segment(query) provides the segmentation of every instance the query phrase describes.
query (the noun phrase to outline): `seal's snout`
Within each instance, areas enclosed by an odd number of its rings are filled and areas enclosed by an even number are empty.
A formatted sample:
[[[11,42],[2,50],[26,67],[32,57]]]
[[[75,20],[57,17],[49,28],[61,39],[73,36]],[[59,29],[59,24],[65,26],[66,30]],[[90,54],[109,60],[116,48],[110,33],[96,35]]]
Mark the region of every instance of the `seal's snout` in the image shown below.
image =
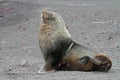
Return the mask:
[[[49,23],[55,20],[56,19],[55,14],[56,13],[46,10],[42,10],[41,15],[42,18],[44,23]]]
[[[48,14],[48,11],[46,10],[42,10],[42,14]]]
[[[49,16],[48,11],[44,10],[43,9],[41,14],[43,19],[47,19]]]

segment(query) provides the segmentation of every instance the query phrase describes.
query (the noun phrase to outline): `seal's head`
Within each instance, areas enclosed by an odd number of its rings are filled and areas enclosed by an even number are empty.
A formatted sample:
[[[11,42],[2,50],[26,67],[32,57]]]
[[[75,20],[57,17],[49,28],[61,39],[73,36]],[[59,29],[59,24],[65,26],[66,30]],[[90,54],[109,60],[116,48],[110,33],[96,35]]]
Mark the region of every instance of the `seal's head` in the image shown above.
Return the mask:
[[[47,11],[48,10],[43,10],[41,14],[42,18],[44,23],[49,23],[55,21],[56,17],[55,16],[55,12]]]
[[[58,13],[46,10],[42,10],[41,16],[43,20],[43,23],[55,23],[56,25],[65,27],[65,25],[64,21],[60,15]]]

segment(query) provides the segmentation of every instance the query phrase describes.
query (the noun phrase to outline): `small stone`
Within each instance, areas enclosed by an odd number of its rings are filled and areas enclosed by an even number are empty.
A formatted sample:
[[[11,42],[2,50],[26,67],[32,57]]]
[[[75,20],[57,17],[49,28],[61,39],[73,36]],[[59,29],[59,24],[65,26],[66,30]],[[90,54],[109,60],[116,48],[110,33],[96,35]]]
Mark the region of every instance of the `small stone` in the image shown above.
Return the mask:
[[[120,48],[120,46],[115,47],[118,48]]]
[[[13,71],[10,69],[8,69],[8,71]]]
[[[112,38],[111,36],[107,39],[112,40],[113,40],[113,36]]]
[[[1,43],[5,43],[5,41],[1,41]]]
[[[77,17],[77,15],[74,16]]]
[[[21,61],[21,66],[23,66],[27,64],[28,63],[27,60],[23,59]]]
[[[0,15],[1,18],[5,16],[1,15]]]
[[[84,39],[88,40],[87,39],[86,36]]]
[[[32,65],[34,64],[24,59],[22,59],[20,65],[23,67],[27,67]]]
[[[26,28],[23,28],[23,30],[26,30]]]
[[[18,27],[21,28],[21,26]]]
[[[100,42],[100,39],[97,40]]]
[[[83,31],[82,34],[85,34]]]
[[[87,45],[90,45],[88,42]]]
[[[94,16],[98,16],[96,13]]]
[[[24,20],[28,21],[30,19],[27,18]]]
[[[118,50],[119,52],[120,50],[120,49]]]
[[[101,34],[105,34],[105,32],[101,32]]]

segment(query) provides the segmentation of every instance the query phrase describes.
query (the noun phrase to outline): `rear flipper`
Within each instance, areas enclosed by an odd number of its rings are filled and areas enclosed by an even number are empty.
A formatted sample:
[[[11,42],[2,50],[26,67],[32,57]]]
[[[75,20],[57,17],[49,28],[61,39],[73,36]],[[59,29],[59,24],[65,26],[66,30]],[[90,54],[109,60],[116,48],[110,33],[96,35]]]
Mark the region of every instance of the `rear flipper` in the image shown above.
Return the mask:
[[[96,55],[95,58],[87,56],[85,56],[79,59],[79,61],[84,70],[89,71],[97,71],[104,72],[108,72],[112,65],[112,64],[109,58],[103,55]]]
[[[95,66],[97,67],[96,70],[99,71],[103,72],[107,72],[111,69],[112,63],[111,61],[107,56],[103,55],[97,55],[94,57],[98,60],[102,62],[103,63],[99,66]]]

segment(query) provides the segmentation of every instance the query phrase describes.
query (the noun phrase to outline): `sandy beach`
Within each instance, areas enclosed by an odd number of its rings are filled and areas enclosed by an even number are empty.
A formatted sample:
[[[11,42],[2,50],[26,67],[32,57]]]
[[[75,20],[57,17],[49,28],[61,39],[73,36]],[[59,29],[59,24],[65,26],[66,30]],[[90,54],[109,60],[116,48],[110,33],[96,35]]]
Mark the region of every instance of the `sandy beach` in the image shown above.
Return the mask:
[[[0,80],[120,80],[120,27],[120,1],[118,0],[0,0]],[[71,71],[58,71],[50,74],[46,74],[42,75],[38,74],[38,70],[43,66],[44,62],[43,57],[40,50],[38,42],[38,33],[41,22],[40,14],[43,9],[54,11],[60,14],[63,18],[66,24],[66,26],[72,37],[75,41],[96,51],[104,54],[109,56],[113,63],[111,70],[107,73],[99,72],[91,72]]]

